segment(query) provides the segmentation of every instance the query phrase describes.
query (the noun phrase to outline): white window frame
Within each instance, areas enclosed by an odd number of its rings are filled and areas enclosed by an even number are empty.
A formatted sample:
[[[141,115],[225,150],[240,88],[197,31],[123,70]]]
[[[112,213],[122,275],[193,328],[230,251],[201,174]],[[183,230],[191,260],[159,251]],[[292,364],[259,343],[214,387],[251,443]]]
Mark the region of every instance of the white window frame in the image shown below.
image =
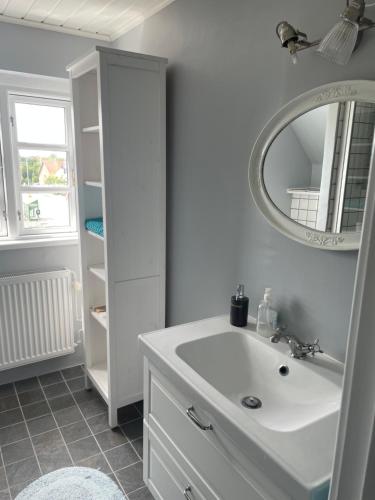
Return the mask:
[[[14,94],[26,96],[47,98],[61,100],[71,104],[71,89],[69,79],[4,70],[0,70],[0,147],[2,159],[4,183],[4,195],[0,197],[5,204],[6,220],[1,210],[0,215],[3,224],[7,226],[7,235],[0,235],[0,251],[24,248],[32,248],[64,245],[78,245],[78,232],[21,235],[17,234],[17,206],[14,187],[15,180],[12,156],[12,145],[10,121],[10,112],[8,98],[9,94]],[[77,192],[74,188],[74,203],[76,204]],[[70,129],[73,134],[73,120],[69,124]],[[75,162],[74,151],[73,165]],[[76,217],[76,211],[72,212]]]
[[[12,155],[13,177],[13,182],[15,209],[16,214],[14,231],[16,238],[29,237],[41,237],[72,234],[76,232],[76,215],[75,176],[73,146],[72,129],[71,102],[65,99],[39,95],[37,96],[31,94],[27,95],[9,91],[8,94],[8,105]],[[62,107],[65,111],[65,130],[66,144],[62,145],[40,144],[35,143],[19,142],[17,138],[17,128],[15,108],[16,103]],[[68,180],[68,186],[22,186],[19,171],[19,149],[30,149],[62,152],[66,153]],[[22,193],[26,192],[37,193],[48,192],[69,194],[69,205],[70,223],[68,226],[37,228],[24,228],[22,201]]]
[[[0,146],[0,239],[8,236],[8,232],[7,209],[7,205],[6,196],[5,183],[4,166],[2,149]],[[2,145],[2,141],[0,138],[1,143]]]

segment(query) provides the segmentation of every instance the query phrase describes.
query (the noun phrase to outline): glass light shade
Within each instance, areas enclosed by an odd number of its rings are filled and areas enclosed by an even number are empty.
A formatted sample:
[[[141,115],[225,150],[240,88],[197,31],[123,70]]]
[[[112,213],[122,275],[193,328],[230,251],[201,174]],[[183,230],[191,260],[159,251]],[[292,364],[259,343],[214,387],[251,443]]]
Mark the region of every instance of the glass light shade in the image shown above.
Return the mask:
[[[342,65],[347,64],[354,50],[358,36],[359,28],[359,24],[346,19],[344,19],[337,23],[329,32],[320,43],[317,50],[317,53],[334,63]]]

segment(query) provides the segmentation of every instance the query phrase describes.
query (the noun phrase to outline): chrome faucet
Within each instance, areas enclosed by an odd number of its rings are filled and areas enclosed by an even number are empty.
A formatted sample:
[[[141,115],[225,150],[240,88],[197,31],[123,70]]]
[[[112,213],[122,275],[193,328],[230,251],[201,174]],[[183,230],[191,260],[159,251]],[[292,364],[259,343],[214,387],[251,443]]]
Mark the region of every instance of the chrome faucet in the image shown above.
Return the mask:
[[[319,344],[319,339],[316,339],[313,344],[305,343],[301,342],[297,337],[293,335],[285,334],[284,331],[287,327],[281,327],[276,330],[274,335],[270,339],[272,343],[277,343],[283,340],[288,343],[290,349],[290,353],[291,357],[298,359],[305,359],[308,355],[315,356],[316,353],[324,353]]]

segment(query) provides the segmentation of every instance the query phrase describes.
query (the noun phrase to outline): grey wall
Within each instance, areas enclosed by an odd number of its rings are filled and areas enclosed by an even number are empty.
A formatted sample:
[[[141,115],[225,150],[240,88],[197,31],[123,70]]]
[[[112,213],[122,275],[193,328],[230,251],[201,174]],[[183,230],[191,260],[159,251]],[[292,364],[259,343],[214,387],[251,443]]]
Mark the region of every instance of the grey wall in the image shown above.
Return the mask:
[[[310,186],[319,188],[321,183],[321,179],[325,140],[326,128],[328,116],[329,104],[312,110],[293,121],[292,127],[297,136],[302,147],[309,158],[312,165],[311,174]]]
[[[5,23],[1,23],[0,30],[0,69],[39,74],[48,76],[67,77],[65,68],[68,63],[86,53],[95,45],[95,40],[73,36],[69,36],[44,30],[23,27]],[[78,274],[79,270],[78,245],[34,248],[30,249],[0,250],[0,274],[45,269],[56,267],[68,267]],[[15,380],[69,366],[82,362],[83,356],[81,345],[74,354],[35,364],[0,372],[0,383],[4,383],[8,380]],[[76,321],[76,331],[80,324]]]
[[[357,253],[322,252],[290,241],[270,227],[258,212],[249,196],[247,184],[248,155],[262,126],[284,104],[295,96],[316,86],[329,82],[348,79],[374,79],[375,70],[372,64],[375,33],[366,33],[364,42],[347,67],[333,66],[310,51],[303,53],[297,66],[292,65],[285,50],[281,49],[275,35],[276,23],[285,18],[315,39],[332,26],[343,6],[342,0],[323,1],[293,0],[252,0],[177,0],[171,5],[119,40],[115,45],[120,48],[169,57],[168,95],[168,323],[174,324],[229,311],[229,296],[239,280],[245,282],[251,301],[251,313],[255,312],[265,286],[272,286],[281,318],[296,333],[309,340],[320,335],[323,349],[340,359],[344,358],[356,263]]]
[[[325,105],[310,111],[300,116],[292,122],[292,126],[303,148],[310,159],[312,164],[317,164],[322,163],[323,159],[325,135],[328,115],[329,105]]]
[[[308,187],[311,185],[312,169],[312,164],[301,145],[292,126],[288,126],[278,135],[270,147],[267,154],[264,165],[264,179],[266,188],[272,200],[279,209],[289,217],[291,212],[291,202],[292,196],[287,193],[287,189],[293,187]]]
[[[316,164],[312,164],[311,186],[320,188],[321,186],[322,169],[323,165],[322,163],[314,163]]]
[[[67,78],[67,74],[65,69],[67,65],[75,59],[90,51],[92,47],[98,44],[97,40],[75,36],[62,34],[48,30],[31,28],[5,23],[1,23],[0,36],[0,69]],[[99,42],[100,45],[107,45],[103,42]]]

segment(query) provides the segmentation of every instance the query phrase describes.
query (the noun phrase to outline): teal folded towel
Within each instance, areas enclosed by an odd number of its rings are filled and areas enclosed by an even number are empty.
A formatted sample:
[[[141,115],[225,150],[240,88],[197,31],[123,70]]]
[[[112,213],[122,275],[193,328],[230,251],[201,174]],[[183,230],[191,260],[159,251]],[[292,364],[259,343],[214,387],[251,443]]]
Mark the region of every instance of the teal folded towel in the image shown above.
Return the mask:
[[[86,230],[88,230],[100,236],[104,237],[103,217],[100,217],[98,218],[87,219],[85,222],[85,226]]]
[[[125,498],[115,482],[105,474],[97,470],[83,467],[71,467],[61,469],[42,476],[26,487],[16,498],[16,500],[125,500]]]

